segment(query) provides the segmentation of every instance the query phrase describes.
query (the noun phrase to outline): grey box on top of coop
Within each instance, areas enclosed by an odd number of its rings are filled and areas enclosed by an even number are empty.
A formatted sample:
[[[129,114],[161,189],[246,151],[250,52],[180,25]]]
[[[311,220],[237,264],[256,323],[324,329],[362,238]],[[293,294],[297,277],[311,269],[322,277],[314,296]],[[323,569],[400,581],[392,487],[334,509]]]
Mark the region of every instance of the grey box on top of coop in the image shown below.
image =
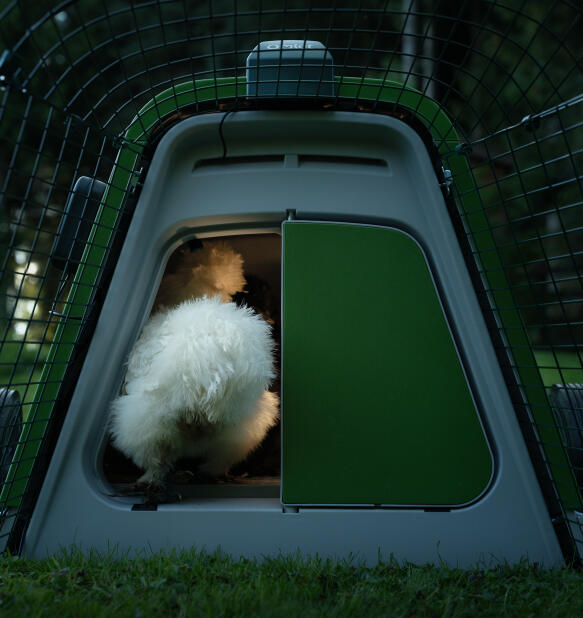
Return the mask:
[[[106,479],[118,494],[144,493],[151,501],[171,501],[189,497],[279,497],[281,454],[279,411],[280,372],[280,327],[281,239],[278,234],[251,234],[185,242],[169,256],[150,316],[131,352],[121,391],[112,404],[111,433],[103,455],[103,469]],[[187,384],[188,393],[184,395],[181,383]],[[255,391],[249,402],[249,389]],[[259,368],[249,371],[250,364]],[[257,388],[264,391],[257,397]]]

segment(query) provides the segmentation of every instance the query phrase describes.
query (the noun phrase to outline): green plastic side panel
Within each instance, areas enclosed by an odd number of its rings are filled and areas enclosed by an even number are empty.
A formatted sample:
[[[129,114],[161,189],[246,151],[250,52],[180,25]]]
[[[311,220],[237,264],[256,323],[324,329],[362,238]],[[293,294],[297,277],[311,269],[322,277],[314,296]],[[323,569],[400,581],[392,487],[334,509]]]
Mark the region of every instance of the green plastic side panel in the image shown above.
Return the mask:
[[[283,415],[283,502],[290,504],[462,505],[476,499],[487,487],[493,471],[492,457],[426,261],[418,244],[408,235],[395,229],[343,224],[289,222],[284,224]]]

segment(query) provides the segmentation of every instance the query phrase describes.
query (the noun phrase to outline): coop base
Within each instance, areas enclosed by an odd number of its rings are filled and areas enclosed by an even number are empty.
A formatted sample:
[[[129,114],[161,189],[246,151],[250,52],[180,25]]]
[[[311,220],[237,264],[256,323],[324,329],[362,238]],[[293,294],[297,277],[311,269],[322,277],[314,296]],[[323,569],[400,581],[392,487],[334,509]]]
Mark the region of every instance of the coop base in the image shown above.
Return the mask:
[[[370,565],[393,558],[418,564],[446,564],[452,567],[491,567],[504,562],[515,563],[527,559],[548,568],[564,565],[562,556],[539,521],[522,522],[518,527],[510,509],[502,519],[498,508],[479,509],[482,515],[498,522],[496,527],[477,526],[477,516],[466,511],[435,511],[375,508],[331,509],[312,508],[284,509],[278,498],[226,499],[208,498],[187,498],[180,503],[159,505],[154,509],[137,509],[132,502],[111,504],[79,513],[73,518],[70,512],[59,513],[67,530],[54,530],[51,539],[44,538],[42,544],[29,535],[24,547],[24,554],[40,558],[57,552],[72,541],[75,546],[86,551],[93,549],[103,552],[115,550],[126,555],[140,555],[145,546],[150,551],[163,551],[175,548],[194,548],[212,551],[218,548],[233,557],[262,558],[297,552],[336,559],[353,557]]]
[[[169,496],[180,496],[180,502],[195,499],[201,499],[262,498],[280,498],[280,477],[265,477],[234,478],[226,481],[214,483],[172,483],[168,486],[166,491]],[[121,496],[128,495],[136,491],[133,484],[120,483],[113,485],[114,494]],[[137,500],[136,505],[140,504],[143,500]]]

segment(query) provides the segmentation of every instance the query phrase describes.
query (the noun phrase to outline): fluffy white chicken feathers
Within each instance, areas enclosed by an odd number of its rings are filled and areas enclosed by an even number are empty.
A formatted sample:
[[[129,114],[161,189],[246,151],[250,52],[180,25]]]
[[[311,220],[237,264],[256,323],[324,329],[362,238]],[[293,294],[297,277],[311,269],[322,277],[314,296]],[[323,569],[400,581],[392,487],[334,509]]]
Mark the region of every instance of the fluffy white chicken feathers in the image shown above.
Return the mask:
[[[182,457],[200,457],[205,459],[200,471],[211,476],[222,476],[259,444],[278,419],[278,397],[266,390],[274,377],[273,346],[269,325],[249,308],[222,301],[237,291],[237,268],[240,275],[239,283],[244,283],[241,257],[223,244],[206,243],[181,269],[164,281],[158,297],[170,304],[169,283],[177,285],[178,306],[162,308],[149,319],[129,356],[124,394],[113,400],[111,414],[111,432],[114,445],[145,471],[139,482],[159,486],[175,462]],[[217,284],[223,270],[227,270],[233,284],[222,295]],[[194,291],[190,300],[183,300],[185,287]],[[213,297],[191,298],[209,291],[216,293]]]

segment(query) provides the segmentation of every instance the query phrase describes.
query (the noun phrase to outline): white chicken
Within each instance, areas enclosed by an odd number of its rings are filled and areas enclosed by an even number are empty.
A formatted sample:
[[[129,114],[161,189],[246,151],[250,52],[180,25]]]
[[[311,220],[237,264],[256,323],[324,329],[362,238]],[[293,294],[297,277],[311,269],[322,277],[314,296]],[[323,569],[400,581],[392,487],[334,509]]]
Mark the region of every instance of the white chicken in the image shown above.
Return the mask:
[[[178,270],[164,277],[154,307],[154,311],[129,355],[124,392],[112,402],[110,425],[113,445],[145,470],[137,483],[155,488],[163,486],[167,475],[177,460],[184,457],[205,458],[199,470],[205,475],[216,477],[225,475],[234,464],[241,461],[258,446],[279,416],[278,396],[267,390],[274,377],[273,344],[269,324],[247,307],[240,307],[229,301],[232,294],[242,290],[245,283],[242,257],[223,242],[203,242],[203,248],[187,256]]]

